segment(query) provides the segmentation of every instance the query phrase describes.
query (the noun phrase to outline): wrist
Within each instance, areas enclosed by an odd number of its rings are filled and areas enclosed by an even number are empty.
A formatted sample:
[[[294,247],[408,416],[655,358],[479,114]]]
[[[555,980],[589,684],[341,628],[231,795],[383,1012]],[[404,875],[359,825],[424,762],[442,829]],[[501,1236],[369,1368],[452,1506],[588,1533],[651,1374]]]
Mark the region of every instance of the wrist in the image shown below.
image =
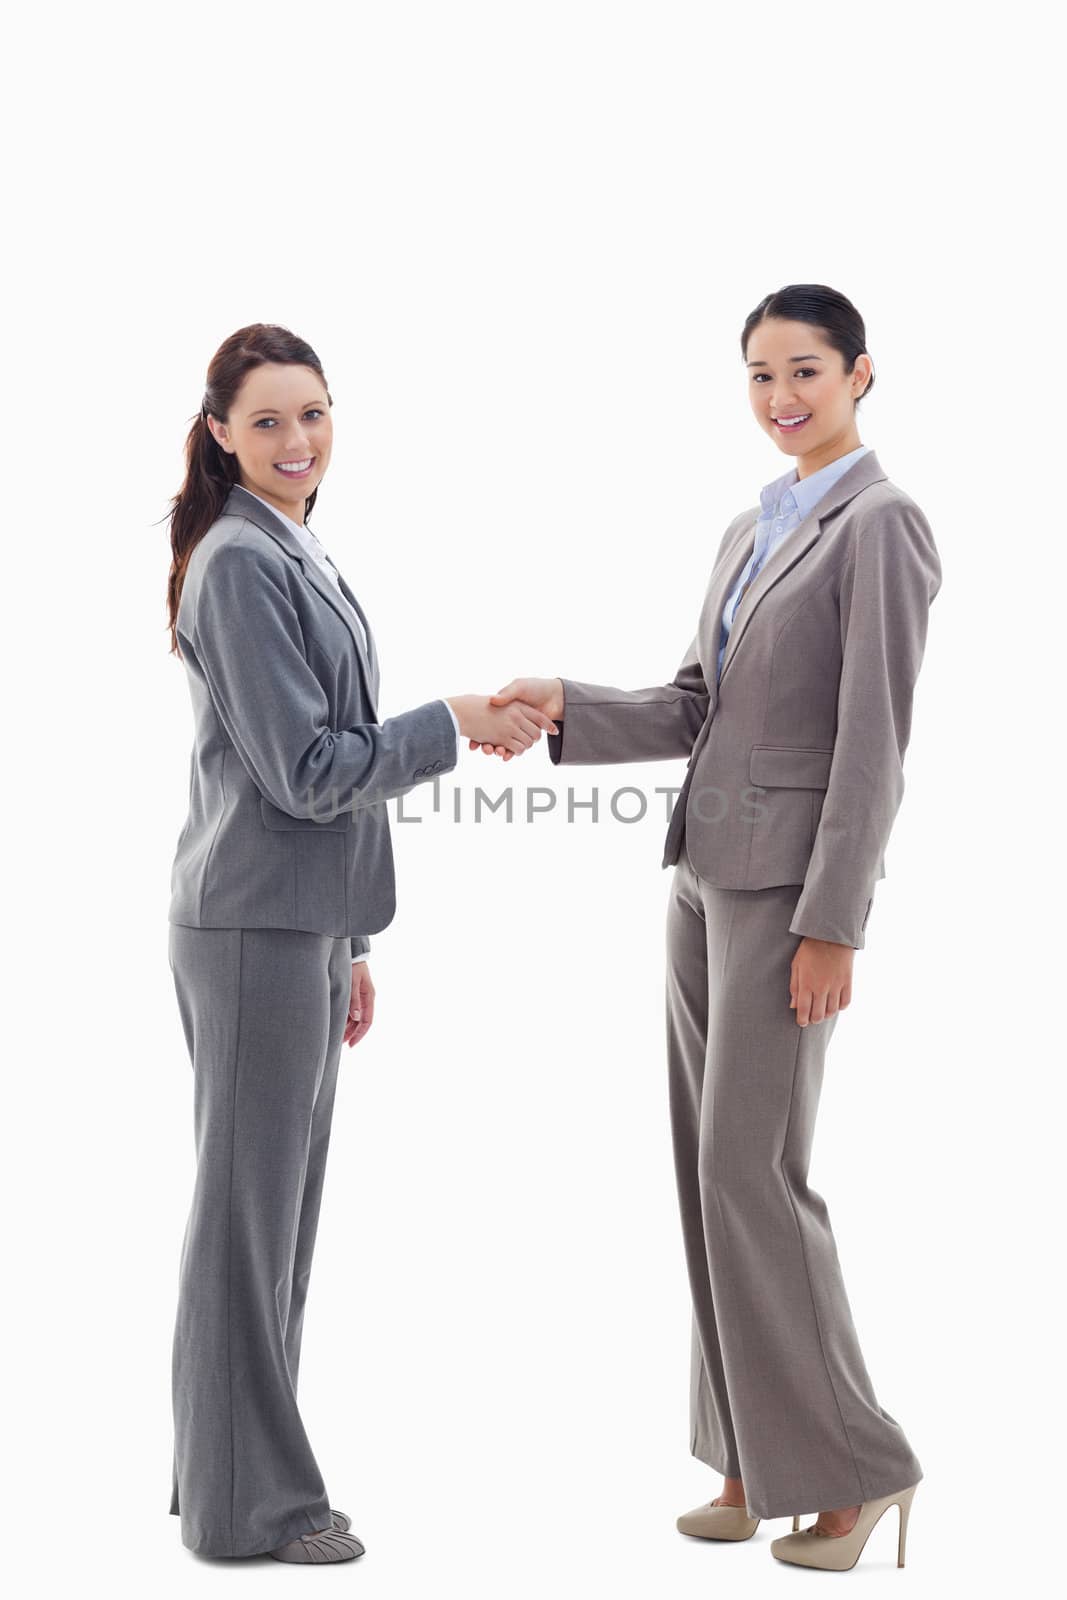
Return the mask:
[[[461,735],[468,736],[469,719],[468,714],[472,697],[468,695],[459,695],[450,697],[443,697],[455,716]]]

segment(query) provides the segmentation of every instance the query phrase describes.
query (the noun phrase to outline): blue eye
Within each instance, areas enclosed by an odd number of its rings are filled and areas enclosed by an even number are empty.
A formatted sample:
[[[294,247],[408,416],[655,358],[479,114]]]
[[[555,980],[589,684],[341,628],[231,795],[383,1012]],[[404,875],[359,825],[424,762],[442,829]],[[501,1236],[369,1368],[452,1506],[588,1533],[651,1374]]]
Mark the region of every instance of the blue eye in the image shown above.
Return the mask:
[[[304,413],[305,417],[311,416],[316,418],[320,417],[325,413],[319,408],[311,408]],[[254,426],[258,428],[262,427],[268,423],[274,423],[276,419],[269,417],[264,417],[256,421]]]

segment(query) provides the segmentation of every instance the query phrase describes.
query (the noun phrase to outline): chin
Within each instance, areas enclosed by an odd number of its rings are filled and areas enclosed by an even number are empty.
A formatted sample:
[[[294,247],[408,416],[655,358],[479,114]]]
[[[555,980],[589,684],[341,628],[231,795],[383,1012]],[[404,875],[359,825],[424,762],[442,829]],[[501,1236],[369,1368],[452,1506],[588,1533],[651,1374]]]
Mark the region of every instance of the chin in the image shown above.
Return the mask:
[[[772,427],[772,435],[776,444],[783,453],[794,456],[803,453],[809,453],[814,449],[818,448],[818,440],[811,436],[806,435],[804,441],[804,451],[800,450],[800,439],[793,440],[788,435],[784,435]]]

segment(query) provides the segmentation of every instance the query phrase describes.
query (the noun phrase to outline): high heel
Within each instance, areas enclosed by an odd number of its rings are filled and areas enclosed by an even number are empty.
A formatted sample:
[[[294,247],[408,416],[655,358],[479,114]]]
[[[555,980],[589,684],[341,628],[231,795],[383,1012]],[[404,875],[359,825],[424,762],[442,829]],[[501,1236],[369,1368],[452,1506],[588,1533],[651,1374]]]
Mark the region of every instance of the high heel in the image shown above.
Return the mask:
[[[697,1508],[678,1517],[676,1524],[679,1531],[693,1537],[716,1540],[739,1541],[751,1538],[758,1528],[760,1519],[748,1515],[746,1508],[712,1503]]]
[[[795,1532],[771,1541],[771,1553],[778,1559],[796,1564],[828,1570],[848,1570],[856,1564],[871,1532],[883,1513],[896,1503],[899,1514],[897,1567],[904,1567],[906,1533],[911,1504],[917,1484],[866,1503],[861,1506],[854,1527],[846,1534],[838,1536],[819,1533],[815,1524],[800,1532]],[[794,1517],[794,1530],[798,1521]]]
[[[678,1530],[693,1537],[727,1540],[741,1540],[753,1537],[761,1519],[749,1517],[745,1508],[719,1505],[712,1502],[679,1516],[676,1525]],[[799,1528],[799,1515],[794,1513],[792,1526],[795,1533]]]

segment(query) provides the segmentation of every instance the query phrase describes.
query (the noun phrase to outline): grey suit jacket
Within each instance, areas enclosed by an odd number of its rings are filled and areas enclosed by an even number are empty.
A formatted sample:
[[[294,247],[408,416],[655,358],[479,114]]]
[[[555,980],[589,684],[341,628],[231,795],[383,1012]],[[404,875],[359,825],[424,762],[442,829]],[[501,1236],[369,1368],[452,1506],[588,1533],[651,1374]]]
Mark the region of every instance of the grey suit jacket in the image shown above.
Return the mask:
[[[849,468],[766,563],[737,606],[718,684],[715,680],[722,610],[753,548],[758,505],[732,520],[721,542],[692,644],[671,682],[635,692],[565,679],[562,732],[547,739],[554,763],[606,763],[688,757],[688,771],[668,827],[663,867],[677,863],[684,840],[696,873],[715,887],[743,889],[802,884],[790,932],[862,948],[877,881],[885,876],[884,850],[904,791],[903,758],[910,735],[913,695],[925,647],[929,607],[941,584],[941,566],[931,529],[919,507],[888,479],[872,450]]]
[[[169,921],[196,927],[277,927],[350,937],[353,956],[369,949],[368,935],[387,926],[396,910],[393,859],[385,801],[456,766],[456,731],[447,705],[439,699],[379,723],[376,708],[380,677],[377,653],[366,616],[342,577],[341,588],[367,630],[366,653],[355,619],[295,536],[257,497],[234,485],[222,513],[195,548],[187,568],[176,624],[195,716],[187,814],[172,867]]]

